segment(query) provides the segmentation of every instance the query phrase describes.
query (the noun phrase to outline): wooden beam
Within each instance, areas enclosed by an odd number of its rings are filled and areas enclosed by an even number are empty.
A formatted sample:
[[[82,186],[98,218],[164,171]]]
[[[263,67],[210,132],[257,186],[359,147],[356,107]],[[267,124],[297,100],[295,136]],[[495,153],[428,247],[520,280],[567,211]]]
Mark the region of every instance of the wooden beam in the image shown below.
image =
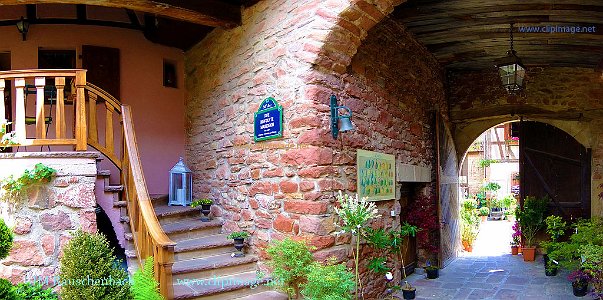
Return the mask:
[[[0,6],[5,5],[44,4],[80,4],[129,9],[131,10],[145,12],[192,23],[214,27],[233,28],[241,24],[241,8],[235,5],[229,4],[216,0],[190,1],[180,0],[163,0],[159,1],[147,0],[130,0],[126,1],[114,0],[2,0]]]
[[[140,28],[142,27],[138,18],[136,14],[133,10],[127,9],[126,8],[126,12],[133,27]]]

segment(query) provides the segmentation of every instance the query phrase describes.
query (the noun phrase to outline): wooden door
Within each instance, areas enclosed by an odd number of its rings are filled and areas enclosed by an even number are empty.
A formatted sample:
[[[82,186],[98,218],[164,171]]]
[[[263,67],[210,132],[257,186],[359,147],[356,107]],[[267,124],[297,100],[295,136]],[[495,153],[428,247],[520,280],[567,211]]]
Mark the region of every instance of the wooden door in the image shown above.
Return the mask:
[[[87,69],[87,81],[97,86],[106,91],[116,98],[120,100],[120,54],[119,49],[113,48],[84,45],[82,47],[82,68]]]
[[[570,135],[554,126],[538,122],[520,122],[520,188],[521,200],[528,196],[542,197],[547,196],[552,200],[549,204],[549,213],[561,216],[568,220],[576,217],[590,218],[590,171],[591,151],[583,146]]]
[[[458,168],[457,155],[453,140],[448,127],[441,119],[439,115],[436,118],[437,178],[438,210],[440,225],[440,263],[441,267],[446,265],[457,256],[461,248],[460,237],[460,231],[459,212],[460,205],[458,196],[459,192],[458,177]]]

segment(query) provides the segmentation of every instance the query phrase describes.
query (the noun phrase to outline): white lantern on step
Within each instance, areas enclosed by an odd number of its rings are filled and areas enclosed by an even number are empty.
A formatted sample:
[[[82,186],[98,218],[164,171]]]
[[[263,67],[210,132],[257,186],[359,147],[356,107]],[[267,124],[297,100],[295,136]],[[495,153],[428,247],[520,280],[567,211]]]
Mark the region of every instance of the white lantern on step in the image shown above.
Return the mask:
[[[186,165],[183,161],[183,157],[180,157],[179,162],[170,170],[169,191],[169,198],[168,205],[180,205],[185,206],[189,205],[192,201],[192,172]]]

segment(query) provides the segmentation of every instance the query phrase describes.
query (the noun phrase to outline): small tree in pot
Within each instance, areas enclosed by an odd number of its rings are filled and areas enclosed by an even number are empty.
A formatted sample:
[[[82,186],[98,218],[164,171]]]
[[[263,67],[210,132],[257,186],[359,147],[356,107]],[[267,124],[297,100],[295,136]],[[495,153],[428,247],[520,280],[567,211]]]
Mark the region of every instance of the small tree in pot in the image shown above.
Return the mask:
[[[521,228],[525,243],[522,250],[524,261],[534,261],[535,257],[535,236],[542,227],[544,223],[544,216],[548,202],[548,197],[539,198],[528,196],[526,198],[522,209],[517,209],[516,214]]]

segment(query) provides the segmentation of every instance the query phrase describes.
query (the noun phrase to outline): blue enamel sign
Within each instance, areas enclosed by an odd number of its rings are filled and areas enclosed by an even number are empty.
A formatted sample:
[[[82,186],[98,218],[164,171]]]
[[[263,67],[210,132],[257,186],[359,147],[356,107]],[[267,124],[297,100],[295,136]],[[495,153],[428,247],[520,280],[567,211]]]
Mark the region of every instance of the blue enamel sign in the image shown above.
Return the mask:
[[[258,110],[254,115],[254,141],[261,141],[274,138],[282,137],[282,107],[278,105],[277,101],[273,98],[269,97],[262,102]]]

